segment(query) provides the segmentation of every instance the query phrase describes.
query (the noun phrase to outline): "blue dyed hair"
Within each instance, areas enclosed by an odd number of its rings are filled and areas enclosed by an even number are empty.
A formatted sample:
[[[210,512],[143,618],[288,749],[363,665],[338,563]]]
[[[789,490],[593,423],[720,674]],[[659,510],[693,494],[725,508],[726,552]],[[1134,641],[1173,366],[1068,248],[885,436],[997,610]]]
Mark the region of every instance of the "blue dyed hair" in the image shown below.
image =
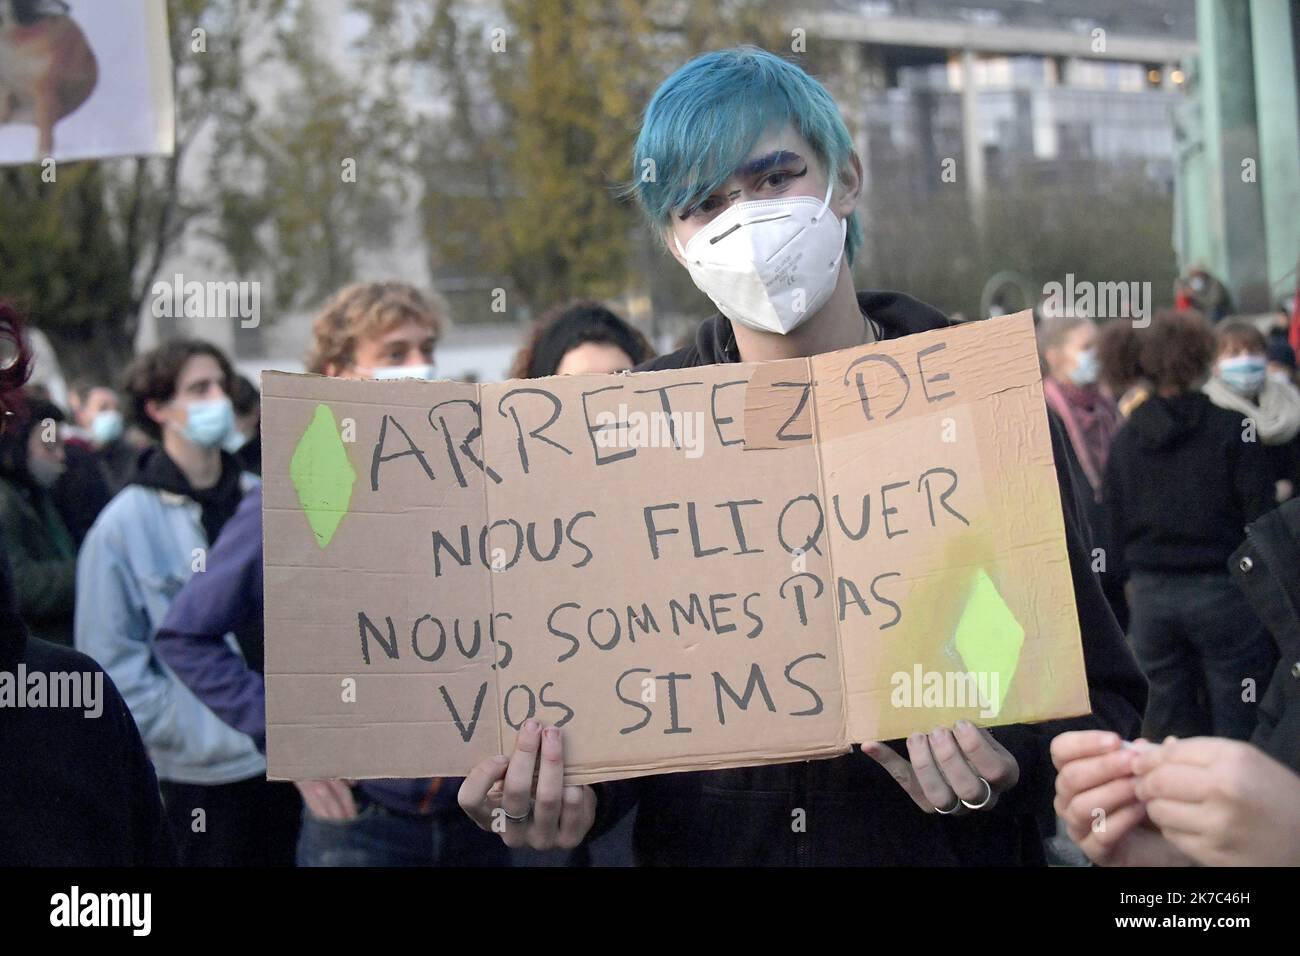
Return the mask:
[[[634,151],[634,178],[627,189],[661,237],[673,211],[704,199],[724,182],[746,161],[759,138],[774,125],[792,124],[812,148],[832,181],[852,154],[852,141],[836,104],[826,88],[798,66],[758,47],[743,46],[699,55],[664,80],[648,104]],[[847,219],[846,256],[851,264],[862,239],[856,211]],[[653,169],[653,176],[648,182],[642,171]]]

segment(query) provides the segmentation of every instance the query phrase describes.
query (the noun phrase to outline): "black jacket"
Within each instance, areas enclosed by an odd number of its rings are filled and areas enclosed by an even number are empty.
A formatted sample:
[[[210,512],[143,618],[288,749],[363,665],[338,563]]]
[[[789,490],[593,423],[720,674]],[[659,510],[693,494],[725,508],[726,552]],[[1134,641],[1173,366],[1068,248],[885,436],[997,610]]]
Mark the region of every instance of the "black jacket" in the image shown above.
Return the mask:
[[[51,490],[51,496],[78,548],[98,516],[113,496],[102,470],[98,454],[80,442],[70,441],[65,443],[66,470]]]
[[[1077,600],[1093,716],[1066,721],[1001,727],[991,732],[1018,760],[1021,780],[990,810],[953,818],[922,812],[891,776],[870,758],[857,751],[831,759],[706,772],[667,774],[598,785],[596,835],[637,805],[634,848],[638,863],[666,865],[1012,865],[1044,862],[1039,826],[1050,817],[1055,777],[1048,750],[1052,737],[1066,729],[1109,728],[1127,736],[1137,735],[1147,689],[1091,569],[1080,530],[1080,510],[1067,465],[1057,465],[1071,568]],[[905,295],[889,292],[860,292],[859,304],[887,340],[947,325],[943,314]],[[719,315],[702,324],[694,345],[646,363],[638,371],[740,361],[729,322]],[[1055,427],[1051,436],[1058,464],[1067,461],[1063,438]],[[890,744],[906,757],[903,741]]]
[[[1249,526],[1246,540],[1233,555],[1229,564],[1230,573],[1270,632],[1280,651],[1279,665],[1259,704],[1259,723],[1250,741],[1300,774],[1300,499],[1293,499]]]
[[[16,611],[8,562],[0,552],[0,674],[10,683],[22,677],[29,688],[42,679],[49,687],[54,675],[69,675],[79,683],[89,675],[92,695],[95,681],[100,681],[99,716],[87,716],[86,708],[0,706],[0,866],[54,866],[73,867],[173,865],[174,848],[161,803],[157,779],[129,709],[103,669],[85,654],[29,637]]]
[[[1242,415],[1216,407],[1207,396],[1197,390],[1171,398],[1153,396],[1138,406],[1114,439],[1104,480],[1104,499],[1122,575],[1134,571],[1163,574],[1222,572],[1230,556],[1243,540],[1246,525],[1274,506],[1273,476],[1259,441],[1243,441]]]

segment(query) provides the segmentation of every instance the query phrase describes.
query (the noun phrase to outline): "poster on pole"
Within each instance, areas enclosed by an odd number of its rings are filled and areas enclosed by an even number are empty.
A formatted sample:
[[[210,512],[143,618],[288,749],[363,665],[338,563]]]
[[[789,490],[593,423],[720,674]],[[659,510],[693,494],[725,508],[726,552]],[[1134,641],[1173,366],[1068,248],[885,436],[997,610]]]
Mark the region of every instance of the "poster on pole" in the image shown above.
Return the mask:
[[[58,162],[132,156],[171,155],[174,151],[175,123],[173,78],[165,1],[153,0],[0,0],[0,165]]]

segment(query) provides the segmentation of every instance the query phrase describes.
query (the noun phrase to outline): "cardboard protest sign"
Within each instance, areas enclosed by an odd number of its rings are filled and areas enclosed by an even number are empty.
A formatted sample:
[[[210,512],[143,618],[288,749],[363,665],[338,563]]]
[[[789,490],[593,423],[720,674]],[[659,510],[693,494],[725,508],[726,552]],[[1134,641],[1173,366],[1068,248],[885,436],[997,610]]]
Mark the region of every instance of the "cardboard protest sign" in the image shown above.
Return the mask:
[[[530,717],[565,728],[567,779],[574,782],[831,756],[860,741],[891,739],[965,718],[985,726],[1072,716],[1089,710],[1073,593],[1031,319],[1027,313],[805,359],[614,376],[577,376],[488,384],[410,381],[348,381],[268,372],[263,381],[267,721],[269,772],[273,778],[460,776],[487,755],[511,752],[516,731]]]
[[[171,58],[165,0],[47,0],[19,2],[0,0],[0,165],[148,155],[170,155],[174,152],[175,114]]]

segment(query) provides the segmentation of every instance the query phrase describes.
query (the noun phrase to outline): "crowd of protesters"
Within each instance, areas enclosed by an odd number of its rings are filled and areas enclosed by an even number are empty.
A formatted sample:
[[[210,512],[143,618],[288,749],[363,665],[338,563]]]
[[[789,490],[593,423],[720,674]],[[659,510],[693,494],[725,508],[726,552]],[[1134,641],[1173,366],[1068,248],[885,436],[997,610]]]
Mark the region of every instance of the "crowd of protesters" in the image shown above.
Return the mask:
[[[1283,309],[1268,336],[1252,321],[1229,318],[1215,327],[1193,309],[1159,312],[1149,327],[1118,319],[1099,330],[1090,318],[1047,318],[1038,325],[1047,405],[1061,420],[1092,491],[1086,509],[1093,541],[1103,559],[1099,571],[1118,620],[1127,623],[1127,635],[1151,687],[1143,731],[1149,736],[1216,734],[1244,739],[1255,726],[1255,709],[1241,687],[1264,687],[1279,653],[1229,575],[1229,557],[1242,544],[1248,524],[1295,496],[1300,463],[1300,390],[1297,386],[1295,354],[1284,338],[1292,319]]]
[[[137,357],[118,387],[81,382],[70,390],[68,414],[37,388],[10,386],[4,400],[9,413],[0,443],[0,518],[11,616],[3,624],[36,639],[88,654],[104,671],[130,714],[161,797],[158,820],[125,836],[121,821],[92,828],[75,852],[15,813],[1,823],[28,830],[25,840],[6,841],[11,862],[84,863],[176,862],[198,866],[511,864],[511,850],[476,826],[456,805],[456,780],[267,782],[265,734],[259,395],[216,346],[180,338]],[[315,322],[305,365],[310,372],[346,378],[435,378],[434,351],[448,317],[442,300],[400,282],[349,285],[324,306]],[[645,336],[599,303],[581,300],[553,310],[536,323],[515,364],[519,377],[627,371],[652,355]],[[516,850],[513,862],[535,866],[628,862],[625,838],[552,853]],[[6,307],[0,324],[14,343],[19,317]],[[48,768],[31,779],[49,793]],[[74,455],[82,462],[75,482],[70,480]],[[11,730],[0,717],[0,740]]]
[[[1253,321],[1222,316],[1217,325],[1190,307],[1159,312],[1149,324],[1114,319],[1097,333],[1088,319],[1048,319],[1039,326],[1048,405],[1065,420],[1074,453],[1098,479],[1088,513],[1108,595],[1150,687],[1141,738],[1128,747],[1114,733],[1065,733],[1052,744],[1058,770],[1056,806],[1070,835],[1095,862],[1133,865],[1300,864],[1300,724],[1295,701],[1300,688],[1300,485],[1300,402],[1295,353],[1287,340],[1297,321],[1294,301],[1265,330]]]
[[[1148,323],[1045,317],[1038,323],[1039,349],[1092,714],[1075,720],[984,729],[968,722],[819,761],[646,777],[585,787],[563,786],[563,733],[529,720],[509,753],[485,760],[464,779],[266,781],[261,443],[257,391],[211,343],[179,338],[139,356],[119,382],[74,382],[66,410],[25,381],[30,368],[18,314],[0,308],[5,429],[0,444],[0,669],[104,675],[106,721],[79,721],[50,710],[0,711],[0,813],[0,863],[363,866],[684,863],[1042,864],[1056,821],[1096,863],[1300,862],[1300,615],[1300,403],[1290,314],[1269,330],[1226,316],[1226,294],[1214,296],[1216,325],[1192,306],[1213,288],[1204,274],[1179,287],[1177,305]],[[657,357],[641,333],[597,301],[561,304],[534,326],[510,371],[515,378],[684,367],[809,355],[945,327],[942,313],[902,293],[856,289],[849,267],[862,236],[855,211],[862,172],[833,99],[812,77],[773,55],[745,48],[702,56],[667,79],[648,107],[635,158],[656,158],[660,177],[638,183],[633,193],[670,252],[720,308],[680,350]],[[305,348],[309,372],[351,379],[436,378],[436,346],[450,318],[440,298],[393,281],[347,286],[321,308]],[[812,301],[797,309],[736,267],[724,238],[783,218],[800,222],[799,232],[753,232],[747,250],[803,242],[791,264]],[[807,808],[816,828],[791,831],[790,807]],[[747,202],[763,202],[764,216],[745,218]]]

